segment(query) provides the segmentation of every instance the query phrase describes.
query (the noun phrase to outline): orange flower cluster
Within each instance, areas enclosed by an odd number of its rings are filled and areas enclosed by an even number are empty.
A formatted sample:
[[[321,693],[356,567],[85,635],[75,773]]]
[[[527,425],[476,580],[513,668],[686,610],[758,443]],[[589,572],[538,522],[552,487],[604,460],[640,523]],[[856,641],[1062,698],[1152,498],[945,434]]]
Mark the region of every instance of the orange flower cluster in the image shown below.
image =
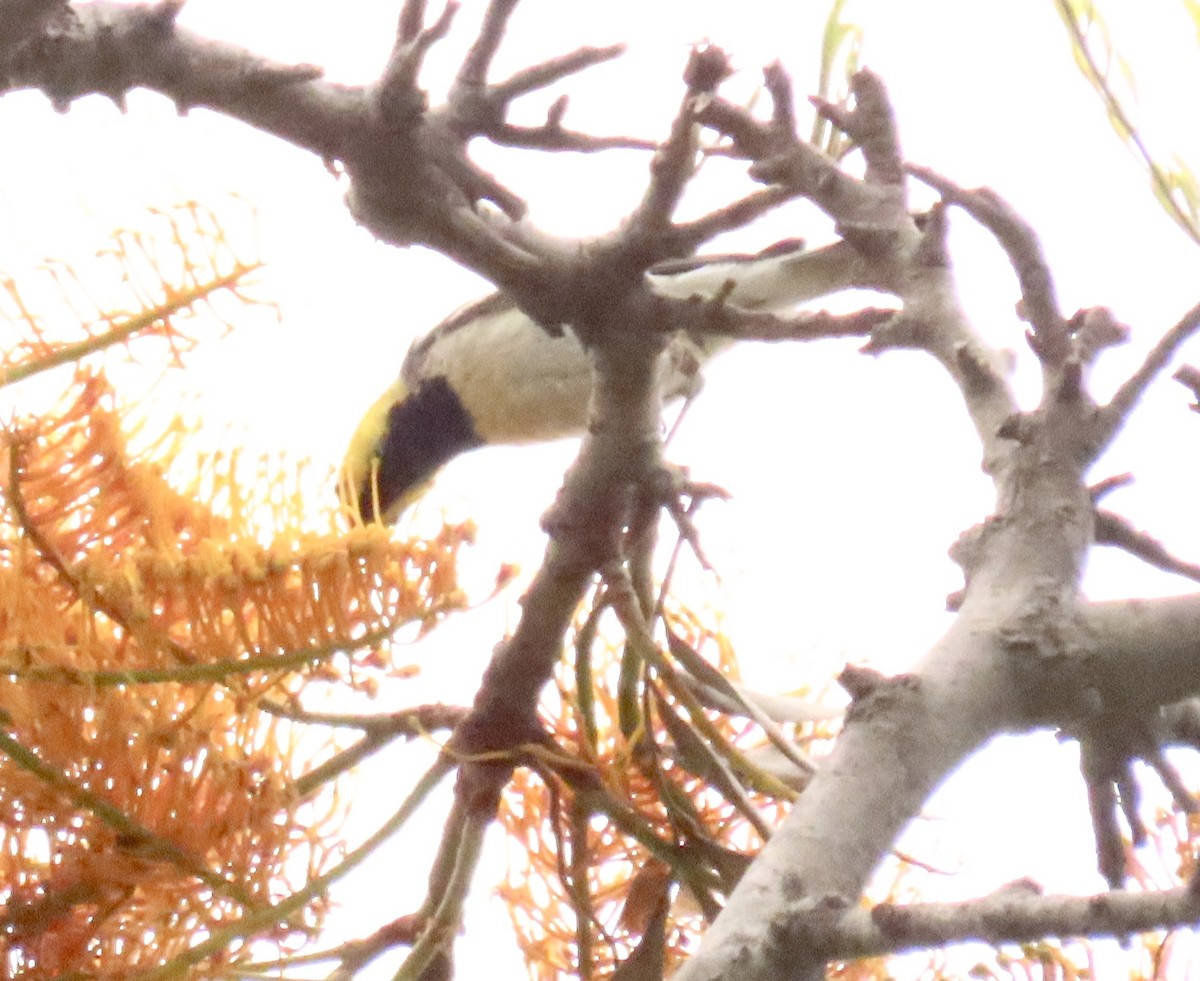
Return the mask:
[[[398,543],[377,527],[344,533],[293,531],[265,546],[254,538],[253,500],[228,515],[168,484],[157,464],[130,454],[111,390],[102,379],[80,375],[64,411],[9,431],[3,450],[4,515],[0,518],[0,938],[5,976],[49,977],[75,971],[98,977],[122,977],[160,965],[203,937],[281,899],[328,860],[332,796],[300,798],[293,777],[332,747],[306,745],[302,760],[293,726],[261,709],[266,694],[287,698],[319,671],[358,672],[380,663],[387,635],[408,622],[424,627],[462,600],[456,585],[456,553],[470,529],[450,528],[435,542]],[[318,903],[254,939],[287,943],[306,937],[322,911]]]
[[[267,305],[243,292],[245,283],[262,262],[242,258],[214,212],[197,202],[185,202],[169,210],[152,209],[149,229],[122,229],[86,263],[86,279],[67,262],[51,260],[17,278],[0,273],[0,384],[10,384],[103,350],[117,348],[129,362],[135,359],[130,343],[135,338],[140,357],[155,348],[168,355],[167,364],[180,365],[180,356],[196,346],[196,333],[216,325],[225,330],[232,329],[231,309],[241,312],[249,305]],[[201,307],[207,316],[197,316]]]
[[[641,691],[641,703],[648,711],[644,726],[628,734],[621,732],[619,693],[623,644],[600,640],[575,656],[590,657],[591,693],[581,698],[574,664],[562,665],[558,700],[544,711],[563,758],[545,768],[517,770],[502,801],[500,820],[511,840],[507,881],[500,887],[533,978],[546,981],[605,976],[633,952],[655,918],[666,909],[663,944],[667,968],[680,961],[705,928],[701,907],[687,885],[688,868],[701,879],[713,869],[715,853],[726,856],[717,863],[729,874],[762,846],[761,838],[739,808],[707,779],[688,771],[662,720],[662,712],[682,709],[660,673],[651,673]],[[738,672],[732,650],[720,632],[687,611],[677,609],[668,618],[673,632],[730,679]],[[763,732],[752,723],[705,710],[708,718],[726,744],[742,749],[763,745]],[[751,793],[752,803],[770,827],[783,818],[786,801]],[[660,857],[668,852],[680,861],[675,869]],[[647,833],[663,845],[662,850],[647,847]],[[588,774],[585,778],[572,777],[571,770]]]

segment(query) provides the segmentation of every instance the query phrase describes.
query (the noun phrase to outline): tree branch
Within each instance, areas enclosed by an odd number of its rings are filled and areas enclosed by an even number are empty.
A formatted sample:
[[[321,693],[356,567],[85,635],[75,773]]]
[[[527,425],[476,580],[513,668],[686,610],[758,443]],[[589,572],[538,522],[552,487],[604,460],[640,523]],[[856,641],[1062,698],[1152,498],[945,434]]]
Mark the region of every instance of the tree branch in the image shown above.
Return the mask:
[[[1084,604],[1080,610],[1083,631],[1089,639],[1090,666],[1074,665],[1071,669],[1085,671],[1091,676],[1091,683],[1120,693],[1130,709],[1149,713],[1200,693],[1200,593],[1184,596]]]
[[[881,904],[868,911],[853,907],[839,909],[835,903],[820,905],[781,924],[776,936],[780,944],[806,954],[816,945],[828,959],[847,960],[979,940],[990,945],[1033,942],[1049,937],[1126,937],[1136,933],[1173,928],[1200,920],[1200,898],[1185,888],[1156,893],[1115,893],[1087,896],[1041,896],[1031,891],[1034,887],[1018,883],[992,895],[961,903]]]
[[[464,59],[457,76],[457,83],[470,86],[482,86],[486,84],[493,59],[499,48],[504,36],[509,18],[517,6],[518,0],[490,0],[478,36]]]
[[[1160,570],[1200,582],[1200,564],[1186,561],[1171,554],[1162,542],[1143,532],[1139,531],[1123,516],[1104,509],[1096,509],[1096,544],[1109,545],[1119,548]]]
[[[157,91],[171,99],[182,114],[197,105],[213,109],[327,158],[339,158],[348,146],[350,135],[366,123],[366,105],[363,90],[317,82],[322,71],[310,65],[287,65],[262,58],[238,46],[205,39],[173,23],[180,5],[169,2],[133,5],[98,0],[75,7],[76,23],[48,43],[28,46],[11,62],[7,89],[32,88],[41,89],[62,112],[77,98],[94,93],[108,96],[120,107],[129,89],[141,87]]]
[[[626,45],[619,43],[600,47],[586,46],[514,73],[508,79],[494,84],[493,89],[497,97],[506,101],[510,101],[521,95],[546,87],[573,74],[617,58],[625,52]]]
[[[419,87],[419,75],[426,55],[435,43],[448,35],[459,6],[454,0],[448,0],[439,19],[428,27],[424,26],[425,2],[406,4],[401,13],[395,44],[379,82],[376,101],[389,123],[409,128],[427,107],[427,97]]]
[[[742,310],[722,302],[719,298],[708,302],[698,324],[693,317],[681,318],[690,324],[692,329],[703,333],[744,341],[772,342],[789,341],[807,341],[851,337],[870,337],[875,330],[887,324],[896,314],[895,310],[869,307],[847,314],[833,314],[826,311],[807,312],[791,316],[782,316],[768,313]]]
[[[25,45],[44,35],[53,28],[65,29],[69,24],[71,19],[69,0],[0,0],[0,66]]]
[[[1106,445],[1114,438],[1148,387],[1163,370],[1182,345],[1200,329],[1200,303],[1188,310],[1184,315],[1153,347],[1137,370],[1122,384],[1109,402],[1101,411],[1101,435]]]
[[[1001,197],[989,188],[966,190],[928,168],[909,163],[905,170],[939,192],[943,200],[961,207],[994,235],[1008,256],[1017,277],[1021,292],[1021,314],[1031,326],[1032,332],[1028,335],[1030,344],[1043,362],[1056,367],[1063,366],[1070,354],[1070,339],[1066,321],[1060,311],[1051,274],[1034,231]]]

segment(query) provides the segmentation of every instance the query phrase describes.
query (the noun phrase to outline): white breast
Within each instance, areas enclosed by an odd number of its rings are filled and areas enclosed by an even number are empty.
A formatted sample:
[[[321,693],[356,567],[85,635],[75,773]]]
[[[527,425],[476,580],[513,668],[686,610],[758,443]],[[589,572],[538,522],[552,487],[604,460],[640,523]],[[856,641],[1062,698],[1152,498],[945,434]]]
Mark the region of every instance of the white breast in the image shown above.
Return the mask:
[[[579,435],[585,430],[592,383],[592,367],[582,346],[570,328],[563,328],[560,336],[552,336],[515,308],[483,316],[479,321],[450,332],[427,350],[420,369],[424,377],[445,376],[472,418],[478,435],[487,443],[520,444]],[[678,337],[660,358],[660,382],[665,399],[677,398],[691,390],[705,355],[686,338]]]
[[[455,314],[415,349],[406,368],[416,376],[408,379],[410,386],[421,379],[444,375],[473,420],[477,434],[487,443],[519,444],[580,435],[585,429],[592,382],[591,366],[582,346],[568,327],[552,336],[507,302],[486,300],[475,316],[463,320]],[[853,264],[847,262],[846,246],[839,245],[808,253],[796,251],[764,256],[753,261],[713,262],[679,273],[647,276],[654,291],[678,298],[713,296],[730,279],[737,284],[729,300],[748,309],[784,309],[851,284]],[[694,390],[700,366],[718,345],[707,341],[703,347],[679,334],[660,358],[659,371],[664,399],[677,398]]]

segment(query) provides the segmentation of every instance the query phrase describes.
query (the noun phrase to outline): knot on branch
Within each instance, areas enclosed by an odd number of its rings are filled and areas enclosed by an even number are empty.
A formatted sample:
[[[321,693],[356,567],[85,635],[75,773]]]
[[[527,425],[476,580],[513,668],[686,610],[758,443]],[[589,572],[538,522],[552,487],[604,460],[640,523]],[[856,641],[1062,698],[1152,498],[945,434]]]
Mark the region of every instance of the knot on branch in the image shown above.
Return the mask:
[[[818,897],[804,897],[801,883],[784,888],[793,898],[768,924],[766,932],[767,961],[779,964],[795,964],[798,951],[803,951],[814,961],[825,960],[824,953],[829,949],[831,937],[836,936],[836,929],[848,912],[854,909],[854,904],[844,896],[831,894]]]
[[[718,484],[692,481],[685,468],[661,464],[652,468],[643,481],[641,524],[647,524],[656,518],[660,509],[666,512],[675,524],[680,540],[690,548],[702,568],[712,572],[713,568],[702,548],[699,530],[694,521],[694,517],[704,502],[711,500],[728,501],[732,495]]]
[[[1130,335],[1130,327],[1118,320],[1110,309],[1102,307],[1080,309],[1067,322],[1068,329],[1075,344],[1078,356],[1083,363],[1089,363],[1105,348],[1126,343]]]
[[[838,676],[837,681],[850,696],[852,703],[847,712],[847,721],[865,719],[875,710],[895,698],[904,697],[920,690],[920,679],[914,675],[904,674],[889,677],[873,669],[857,665],[847,665]]]
[[[684,71],[683,80],[688,89],[694,93],[710,93],[715,91],[723,81],[733,73],[729,55],[716,45],[705,44],[693,48]]]
[[[916,216],[914,220],[921,235],[913,260],[920,267],[932,269],[950,269],[951,262],[947,239],[949,230],[948,211],[945,202],[939,201],[925,214]]]
[[[893,111],[882,80],[871,71],[864,69],[855,73],[850,79],[850,89],[855,101],[854,107],[849,109],[815,97],[809,99],[819,114],[841,130],[862,150],[866,165],[867,182],[900,186],[904,180],[903,160]]]
[[[1193,366],[1184,364],[1173,374],[1173,379],[1190,390],[1194,401],[1189,407],[1193,412],[1200,412],[1200,369]]]
[[[623,530],[634,505],[635,487],[629,480],[609,485],[598,499],[590,501],[591,507],[585,511],[580,508],[577,501],[561,489],[553,504],[542,516],[539,527],[552,539],[572,539],[582,555],[587,555],[591,567],[597,569],[618,558],[622,553]]]
[[[1004,519],[994,515],[987,518],[983,524],[974,526],[964,531],[948,550],[948,557],[962,570],[964,578],[964,588],[949,595],[946,601],[947,609],[953,612],[960,608],[970,587],[975,572],[985,556],[986,543],[1004,523]]]
[[[872,331],[869,340],[858,350],[863,354],[878,356],[890,350],[904,349],[921,350],[927,349],[935,339],[934,332],[925,320],[900,310],[876,325]]]
[[[1035,437],[1038,427],[1037,417],[1033,414],[1024,412],[1016,412],[1006,418],[997,431],[996,435],[1001,438],[1014,441],[1023,445],[1029,444]]]

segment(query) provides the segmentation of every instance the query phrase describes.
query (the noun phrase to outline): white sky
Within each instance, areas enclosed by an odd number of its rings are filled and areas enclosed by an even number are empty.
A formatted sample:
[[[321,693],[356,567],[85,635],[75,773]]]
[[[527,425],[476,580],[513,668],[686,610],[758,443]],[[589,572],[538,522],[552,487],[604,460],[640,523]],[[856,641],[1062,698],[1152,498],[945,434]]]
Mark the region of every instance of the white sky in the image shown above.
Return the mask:
[[[990,509],[990,491],[956,393],[932,365],[909,353],[864,360],[850,342],[803,348],[739,347],[710,367],[706,389],[672,448],[671,458],[734,491],[734,503],[711,507],[705,527],[709,551],[722,575],[721,598],[752,684],[779,689],[829,679],[846,659],[902,670],[945,628],[944,596],[961,584],[945,548]],[[0,99],[0,268],[15,272],[41,256],[84,257],[117,225],[138,224],[144,208],[194,197],[223,209],[230,191],[255,203],[265,271],[259,292],[279,298],[282,325],[259,323],[199,353],[191,384],[203,387],[214,433],[229,420],[250,449],[284,449],[333,467],[360,412],[393,377],[411,338],[487,287],[435,254],[380,246],[350,221],[337,184],[314,158],[200,110],[180,120],[164,99],[138,92],[123,119],[109,103],[91,98],[60,117],[36,94]],[[966,185],[989,184],[1013,202],[1040,233],[1066,309],[1106,304],[1133,327],[1134,341],[1098,367],[1097,394],[1109,392],[1156,336],[1197,300],[1196,251],[1155,206],[1142,175],[1107,127],[1099,104],[1076,72],[1050,0],[985,5],[948,0],[849,4],[867,34],[865,60],[890,86],[906,155]],[[783,58],[803,95],[814,87],[823,3],[700,0],[523,0],[497,67],[502,73],[585,43],[632,42],[627,57],[531,99],[530,121],[562,90],[572,94],[567,124],[599,133],[662,135],[680,96],[678,80],[690,43],[707,38],[732,51],[741,69],[732,88],[749,97],[767,60]],[[982,891],[1027,874],[1050,888],[1097,888],[1081,791],[1069,752],[1047,738],[1025,739],[973,765],[978,776],[929,808],[949,818],[929,846]],[[332,6],[268,0],[191,0],[180,23],[278,58],[318,63],[337,81],[366,82],[376,75],[390,46],[398,3],[346,0]],[[474,516],[481,527],[476,576],[485,583],[499,561],[516,560],[532,571],[542,548],[534,528],[575,448],[569,444],[483,451],[453,465],[424,506]],[[1134,469],[1140,482],[1108,502],[1191,558],[1200,557],[1200,533],[1183,518],[1200,474],[1200,419],[1185,411],[1186,391],[1167,382],[1094,476]],[[636,153],[583,157],[480,153],[531,204],[532,218],[554,233],[603,232],[638,199],[646,161]],[[1196,132],[1179,132],[1187,93],[1198,91],[1195,32],[1169,0],[1118,5],[1112,21],[1137,73],[1146,120],[1199,167]],[[1014,281],[998,249],[959,213],[952,220],[965,301],[986,337],[1019,352],[1027,401],[1037,380],[1014,316]],[[465,702],[498,634],[516,616],[514,594],[438,630],[423,692]],[[408,838],[390,852],[386,899],[362,884],[347,901],[345,922],[362,931],[415,906],[424,891],[424,855]],[[494,900],[475,909],[458,954],[462,976],[522,977],[523,971],[505,936],[481,924],[507,921]],[[1095,597],[1187,591],[1187,585],[1101,552],[1086,583]],[[796,234],[821,242],[828,223],[798,206],[732,243],[750,249]],[[433,51],[428,68],[435,94],[472,34],[483,0],[466,0],[451,40]],[[369,831],[403,788],[393,776],[362,779],[353,825]],[[412,687],[385,693],[378,710],[420,700]],[[1030,804],[1063,785],[1069,798],[1053,812]]]

